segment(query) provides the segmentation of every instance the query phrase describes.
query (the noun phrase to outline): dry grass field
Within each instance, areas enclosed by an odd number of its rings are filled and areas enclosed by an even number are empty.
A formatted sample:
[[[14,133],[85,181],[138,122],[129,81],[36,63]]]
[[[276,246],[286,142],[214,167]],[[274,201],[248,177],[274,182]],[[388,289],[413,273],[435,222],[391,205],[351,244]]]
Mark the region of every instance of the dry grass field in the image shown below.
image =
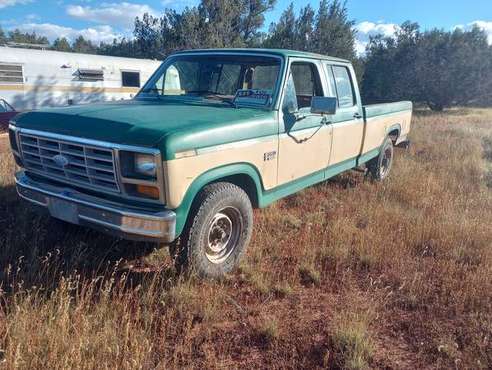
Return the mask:
[[[255,230],[252,243],[240,269],[221,282],[209,282],[176,276],[165,248],[156,250],[151,245],[120,241],[96,232],[63,224],[39,215],[17,198],[12,181],[14,165],[9,155],[0,155],[0,369],[189,368],[304,368],[359,369],[452,368],[475,369],[492,367],[492,110],[459,109],[440,114],[417,112],[413,122],[412,147],[407,151],[397,150],[392,175],[383,183],[373,183],[358,172],[350,172],[276,203],[267,209],[255,211]]]
[[[9,149],[9,145],[8,136],[6,132],[3,132],[0,128],[0,155],[6,151],[10,150]],[[2,170],[2,174],[3,176],[3,172]]]

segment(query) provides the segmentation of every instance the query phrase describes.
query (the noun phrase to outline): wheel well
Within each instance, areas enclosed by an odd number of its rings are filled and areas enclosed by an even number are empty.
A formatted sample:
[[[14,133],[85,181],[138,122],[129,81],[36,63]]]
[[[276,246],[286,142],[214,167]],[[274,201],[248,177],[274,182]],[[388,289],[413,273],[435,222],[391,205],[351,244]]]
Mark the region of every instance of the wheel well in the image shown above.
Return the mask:
[[[245,174],[237,174],[218,179],[213,182],[228,182],[233,184],[239,187],[246,192],[250,200],[253,207],[257,209],[259,204],[257,191],[256,185],[253,179],[249,176]]]
[[[399,129],[397,129],[395,128],[388,133],[388,137],[390,137],[393,143],[394,144],[395,144],[398,138],[400,133]]]

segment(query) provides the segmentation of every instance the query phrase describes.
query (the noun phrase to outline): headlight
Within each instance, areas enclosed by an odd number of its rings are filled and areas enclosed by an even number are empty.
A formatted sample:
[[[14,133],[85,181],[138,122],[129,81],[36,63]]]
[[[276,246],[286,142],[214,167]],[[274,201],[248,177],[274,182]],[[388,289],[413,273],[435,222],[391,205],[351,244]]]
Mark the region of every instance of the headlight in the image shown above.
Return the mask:
[[[9,131],[8,129],[9,134],[9,138],[10,144],[12,151],[17,152],[19,152],[19,150],[17,142],[16,133],[13,126],[9,126]]]
[[[9,140],[12,152],[16,163],[19,167],[23,167],[23,163],[21,157],[20,151],[19,150],[15,128],[16,127],[11,124],[10,123],[8,131],[9,135]]]
[[[158,174],[160,157],[159,155],[127,150],[119,150],[119,159],[123,192],[130,197],[158,200],[163,197],[161,174]]]
[[[152,177],[156,177],[156,171],[157,167],[155,161],[155,157],[152,155],[136,153],[134,161],[134,171],[138,174],[140,174]]]
[[[157,173],[157,159],[155,155],[128,151],[121,151],[120,154],[121,170],[123,177],[138,179],[149,180],[155,180]]]

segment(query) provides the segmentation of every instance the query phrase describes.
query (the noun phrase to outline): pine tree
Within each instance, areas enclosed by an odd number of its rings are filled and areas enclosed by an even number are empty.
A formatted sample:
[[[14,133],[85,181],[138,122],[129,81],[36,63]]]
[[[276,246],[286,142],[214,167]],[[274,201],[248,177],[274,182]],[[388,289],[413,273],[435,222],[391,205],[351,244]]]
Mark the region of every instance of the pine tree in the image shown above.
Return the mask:
[[[59,51],[69,52],[73,50],[72,49],[68,41],[65,37],[61,37],[63,38],[58,38],[53,42],[52,49]]]
[[[97,51],[97,47],[89,40],[87,40],[81,35],[77,37],[72,46],[72,50],[75,52],[80,53],[91,54],[95,54]]]
[[[294,6],[292,2],[287,9],[283,12],[278,22],[270,25],[269,35],[264,43],[264,47],[273,48],[291,49],[295,49],[296,43],[296,16],[294,10]]]
[[[5,33],[1,27],[0,28],[0,45],[2,45],[6,43],[7,42],[7,38],[5,34]]]
[[[353,60],[355,57],[355,32],[353,29],[354,21],[348,19],[348,11],[346,7],[346,3],[341,3],[337,0],[330,2],[326,0],[321,0],[317,14],[309,4],[301,10],[298,18],[294,11],[294,5],[291,3],[289,7],[283,12],[278,22],[274,23],[270,26],[269,34],[264,42],[264,46],[269,47],[284,48],[315,52],[326,55],[330,55]]]

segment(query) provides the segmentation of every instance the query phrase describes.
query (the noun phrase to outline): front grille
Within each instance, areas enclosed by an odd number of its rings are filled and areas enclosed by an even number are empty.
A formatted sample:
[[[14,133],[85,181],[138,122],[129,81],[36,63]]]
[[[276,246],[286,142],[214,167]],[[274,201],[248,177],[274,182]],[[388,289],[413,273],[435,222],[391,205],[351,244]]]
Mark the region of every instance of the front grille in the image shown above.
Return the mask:
[[[25,167],[34,172],[48,177],[88,188],[113,192],[120,192],[116,174],[114,153],[112,149],[100,147],[35,135],[23,133],[19,133],[21,151]]]

